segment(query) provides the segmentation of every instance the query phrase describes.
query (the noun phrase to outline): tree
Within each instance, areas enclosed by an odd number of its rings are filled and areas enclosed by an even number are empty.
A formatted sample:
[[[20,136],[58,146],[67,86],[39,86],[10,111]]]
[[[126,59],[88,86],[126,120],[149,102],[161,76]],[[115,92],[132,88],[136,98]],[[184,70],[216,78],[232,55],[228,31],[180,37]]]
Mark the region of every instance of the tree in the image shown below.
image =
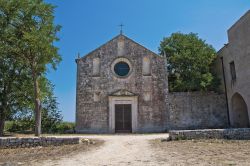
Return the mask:
[[[57,132],[57,126],[61,123],[62,119],[62,116],[60,111],[59,111],[57,106],[58,104],[55,97],[53,91],[54,87],[46,78],[42,78],[44,79],[40,82],[41,87],[41,91],[45,94],[43,98],[41,103],[42,105],[41,115],[42,119],[42,124],[41,129],[42,127],[42,132],[48,133]],[[35,123],[34,112],[28,107],[22,110],[20,109],[13,115],[11,120],[13,121],[12,127],[9,128],[9,131],[13,132],[18,131],[34,131],[34,125]]]
[[[161,41],[159,50],[161,55],[165,55],[168,61],[169,81],[169,87],[170,91],[198,91],[202,90],[204,91],[211,90],[215,90],[218,85],[219,81],[215,74],[211,73],[211,65],[216,57],[216,52],[214,48],[203,40],[199,38],[197,34],[193,33],[185,34],[179,33],[174,33],[169,37],[165,38]]]
[[[28,84],[26,83],[30,80],[26,75],[26,74],[25,70],[21,67],[19,63],[18,63],[10,56],[7,57],[2,55],[2,52],[0,51],[0,83],[0,136],[3,136],[3,132],[4,128],[5,120],[10,117],[19,109],[20,109],[25,106],[28,102],[29,98],[25,90],[26,89]]]
[[[0,89],[1,94],[0,99],[1,100],[0,107],[0,117],[1,121],[0,126],[0,131],[2,131],[4,120],[6,116],[6,112],[10,112],[23,105],[27,108],[34,106],[36,121],[36,129],[35,133],[38,137],[41,132],[41,111],[42,107],[41,103],[44,93],[40,90],[41,86],[40,84],[45,77],[50,63],[52,69],[56,69],[56,65],[60,62],[61,58],[58,54],[58,49],[54,46],[54,42],[58,40],[56,33],[60,30],[60,26],[53,24],[54,17],[53,14],[55,7],[40,0],[0,0],[0,22],[1,26],[0,31],[0,55],[1,64],[0,68],[6,70],[1,70]],[[35,105],[30,104],[28,99],[32,99],[34,104]],[[32,86],[33,88],[33,93],[30,92]]]
[[[54,87],[48,80],[44,87],[46,89],[51,93],[49,95],[45,95],[45,98],[43,98],[42,105],[42,131],[47,133],[56,132],[57,128],[57,127],[62,121],[62,117],[61,113],[58,109],[58,104],[56,100],[56,98],[53,93]]]
[[[18,14],[17,8],[19,5],[19,3],[7,3],[7,1],[0,1],[0,61],[0,136],[3,136],[3,131],[6,118],[10,117],[14,114],[17,109],[19,109],[28,103],[28,100],[31,98],[27,95],[29,94],[25,89],[29,90],[32,87],[28,85],[30,85],[31,81],[30,77],[28,77],[27,71],[23,65],[15,58],[19,55],[15,46],[17,42],[16,28],[13,20],[15,20]]]
[[[14,45],[18,48],[17,52],[20,54],[14,58],[19,59],[19,61],[25,67],[33,81],[33,97],[35,108],[35,122],[36,120],[35,135],[40,137],[41,131],[41,94],[39,86],[39,80],[48,70],[48,65],[51,65],[52,69],[56,69],[57,64],[61,61],[61,57],[58,53],[58,48],[54,46],[54,42],[58,40],[56,33],[60,30],[60,26],[53,24],[54,18],[53,14],[54,12],[54,7],[50,4],[46,3],[42,0],[23,0],[18,2],[18,0],[14,0],[8,1],[7,0],[3,2],[10,6],[9,3],[15,3],[19,4],[17,10],[17,16],[13,19],[11,23],[15,28],[16,36],[18,36],[18,40]]]

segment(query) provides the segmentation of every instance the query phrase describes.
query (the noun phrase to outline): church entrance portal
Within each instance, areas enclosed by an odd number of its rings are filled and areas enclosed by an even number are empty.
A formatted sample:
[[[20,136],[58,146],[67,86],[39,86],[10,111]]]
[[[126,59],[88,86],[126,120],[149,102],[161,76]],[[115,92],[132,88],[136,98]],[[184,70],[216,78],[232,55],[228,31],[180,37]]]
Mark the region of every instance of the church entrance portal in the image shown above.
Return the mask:
[[[124,90],[120,90],[110,94],[109,99],[109,127],[110,133],[123,132],[137,133],[137,123],[138,117],[137,119],[138,111],[138,96],[137,96],[131,92]]]
[[[115,132],[118,133],[122,132],[123,133],[128,133],[132,132],[132,123],[131,108],[131,104],[115,104]]]

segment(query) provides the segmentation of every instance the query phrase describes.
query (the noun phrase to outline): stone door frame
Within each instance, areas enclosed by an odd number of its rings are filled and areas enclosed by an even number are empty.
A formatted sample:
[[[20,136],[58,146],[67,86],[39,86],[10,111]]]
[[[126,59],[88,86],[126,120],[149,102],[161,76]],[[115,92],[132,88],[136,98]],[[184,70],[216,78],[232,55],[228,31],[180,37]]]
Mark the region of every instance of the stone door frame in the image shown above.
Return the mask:
[[[131,108],[132,122],[132,133],[136,133],[137,132],[138,116],[138,96],[109,96],[109,129],[110,133],[115,133],[115,104],[131,104]]]

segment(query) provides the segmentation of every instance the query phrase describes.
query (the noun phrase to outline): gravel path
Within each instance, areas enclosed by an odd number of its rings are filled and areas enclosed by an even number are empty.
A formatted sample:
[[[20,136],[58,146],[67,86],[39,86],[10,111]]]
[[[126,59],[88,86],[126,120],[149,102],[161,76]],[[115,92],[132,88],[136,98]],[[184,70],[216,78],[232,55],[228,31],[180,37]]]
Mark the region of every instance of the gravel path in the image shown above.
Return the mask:
[[[49,166],[56,165],[62,165],[67,166],[65,165],[78,166],[112,166],[117,165],[121,166],[134,165],[161,165],[164,163],[158,163],[153,155],[150,145],[149,140],[163,138],[165,138],[169,135],[165,134],[144,134],[146,135],[140,134],[136,135],[132,134],[126,135],[92,135],[84,136],[88,138],[101,139],[105,141],[104,146],[97,148],[99,149],[94,149],[86,153],[80,153],[70,158],[63,158],[60,160],[48,160],[41,163],[37,163],[37,165]]]

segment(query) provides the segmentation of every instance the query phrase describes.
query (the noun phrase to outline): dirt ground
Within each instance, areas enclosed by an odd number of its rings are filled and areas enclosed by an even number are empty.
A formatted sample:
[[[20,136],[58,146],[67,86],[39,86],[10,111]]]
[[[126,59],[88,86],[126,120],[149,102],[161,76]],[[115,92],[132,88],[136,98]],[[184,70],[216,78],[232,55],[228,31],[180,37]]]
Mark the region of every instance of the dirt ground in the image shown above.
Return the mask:
[[[154,155],[157,161],[163,164],[176,165],[217,165],[239,165],[241,166],[246,165],[250,165],[250,141],[246,141],[240,140],[236,141],[228,140],[192,140],[172,141],[168,142],[158,139],[150,141],[151,147],[154,153]]]
[[[60,159],[61,158],[66,156],[70,158],[76,154],[81,153],[85,153],[88,151],[93,150],[97,148],[103,144],[103,141],[99,140],[91,140],[91,144],[86,143],[79,144],[58,146],[40,147],[26,148],[6,149],[0,149],[0,165],[9,166],[29,165],[33,165],[37,164],[42,161],[47,160],[51,160],[55,161]]]
[[[152,165],[157,165],[156,161],[151,150],[149,142],[150,140],[157,139],[166,138],[169,134],[117,134],[113,135],[90,135],[85,137],[92,139],[100,139],[105,140],[104,145],[95,150],[89,151],[86,153],[79,153],[71,157],[64,157],[59,160],[47,160],[35,165],[44,166],[49,166],[60,165],[67,166],[65,165],[72,166],[121,166],[136,165],[143,166]]]
[[[104,140],[94,146],[78,145],[69,145],[61,147],[54,147],[27,149],[21,149],[15,150],[9,149],[4,152],[0,150],[0,161],[10,161],[24,165],[47,166],[57,165],[70,166],[133,166],[146,166],[169,165],[239,165],[250,165],[250,141],[240,141],[218,140],[194,140],[172,141],[168,142],[164,141],[168,136],[168,134],[123,134],[121,135],[85,135],[84,138],[88,138],[94,140]]]

